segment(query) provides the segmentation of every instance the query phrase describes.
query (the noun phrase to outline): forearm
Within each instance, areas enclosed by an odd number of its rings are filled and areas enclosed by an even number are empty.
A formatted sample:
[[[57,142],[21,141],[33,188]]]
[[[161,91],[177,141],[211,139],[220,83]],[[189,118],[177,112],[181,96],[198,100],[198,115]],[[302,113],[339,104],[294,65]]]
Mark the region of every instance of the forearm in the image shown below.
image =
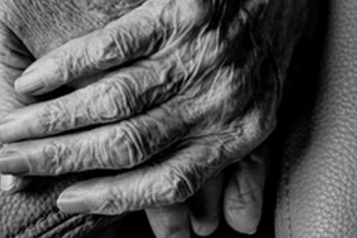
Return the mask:
[[[356,138],[357,110],[356,97],[357,93],[356,76],[357,51],[356,50],[357,38],[355,33],[357,29],[356,18],[357,1],[338,1],[334,0],[324,2],[320,7],[327,12],[322,20],[314,44],[304,65],[304,69],[299,76],[300,80],[295,82],[293,93],[285,107],[284,119],[288,119],[288,129],[284,128],[288,133],[284,148],[282,174],[277,211],[277,223],[278,237],[355,237],[357,208],[356,197],[356,175],[357,167],[356,159],[357,147]],[[295,99],[299,96],[299,101]]]

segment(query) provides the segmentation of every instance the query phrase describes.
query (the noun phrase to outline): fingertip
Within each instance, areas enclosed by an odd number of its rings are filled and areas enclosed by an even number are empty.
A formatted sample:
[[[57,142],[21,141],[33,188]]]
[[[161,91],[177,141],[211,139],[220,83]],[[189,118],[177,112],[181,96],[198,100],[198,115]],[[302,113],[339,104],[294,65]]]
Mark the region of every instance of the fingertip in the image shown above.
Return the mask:
[[[13,176],[11,175],[1,175],[0,179],[1,181],[1,190],[7,192],[12,190],[16,187],[19,182],[20,181]]]
[[[117,191],[113,182],[117,181],[113,177],[103,177],[99,178],[95,178],[75,183],[64,190],[59,196],[57,200],[57,206],[62,212],[70,214],[74,214],[78,213],[85,214],[112,215],[121,215],[125,212],[127,212],[125,201],[121,200],[117,195]]]
[[[261,173],[254,173],[252,168],[245,167],[245,170],[236,170],[236,178],[233,173],[226,188],[224,198],[224,217],[229,226],[234,230],[241,233],[250,235],[255,233],[260,222],[262,213],[263,197],[263,179],[258,178]]]
[[[15,90],[20,93],[25,94],[38,94],[45,87],[45,83],[42,79],[41,76],[41,72],[38,72],[38,70],[32,70],[32,69],[27,72],[25,70],[25,73],[19,78],[15,81],[14,86]]]
[[[83,213],[90,213],[92,209],[90,207],[86,201],[79,197],[78,196],[75,192],[68,192],[68,191],[61,194],[57,201],[57,207],[63,212],[68,214]]]
[[[262,212],[262,188],[258,187],[254,189],[249,190],[242,193],[236,185],[231,181],[228,186],[225,193],[224,206],[224,216],[227,223],[232,229],[236,231],[241,233],[250,235],[255,233],[259,224],[261,218]]]
[[[21,82],[22,81],[21,77],[15,80],[17,81],[14,82],[14,86],[15,90],[19,93],[22,93]]]
[[[218,218],[211,221],[207,222],[204,223],[195,221],[191,219],[191,221],[192,229],[196,235],[203,237],[206,237],[212,235],[217,229],[219,225],[220,221],[220,219]]]
[[[255,204],[250,204],[238,211],[225,209],[225,218],[229,226],[234,230],[243,234],[246,234],[251,235],[255,233],[259,224],[261,216],[261,209],[259,206],[255,208]]]
[[[23,189],[28,185],[29,181],[28,179],[24,179],[19,177],[16,177],[12,175],[1,175],[0,178],[0,186],[2,191],[9,193],[14,193],[19,191]]]
[[[68,79],[64,73],[66,69],[64,65],[59,65],[54,56],[50,54],[35,62],[27,68],[24,72],[14,83],[14,87],[16,91],[23,94],[27,94],[36,96],[44,94],[53,90],[61,86],[66,83]]]
[[[98,204],[94,204],[94,200],[99,203],[102,201],[95,195],[103,193],[97,186],[96,179],[91,179],[93,180],[88,180],[76,183],[65,189],[59,196],[56,203],[58,208],[63,212],[68,214],[85,213],[85,214],[90,213],[96,213],[98,209]],[[101,184],[105,188],[106,184]],[[97,212],[100,214],[100,211]]]

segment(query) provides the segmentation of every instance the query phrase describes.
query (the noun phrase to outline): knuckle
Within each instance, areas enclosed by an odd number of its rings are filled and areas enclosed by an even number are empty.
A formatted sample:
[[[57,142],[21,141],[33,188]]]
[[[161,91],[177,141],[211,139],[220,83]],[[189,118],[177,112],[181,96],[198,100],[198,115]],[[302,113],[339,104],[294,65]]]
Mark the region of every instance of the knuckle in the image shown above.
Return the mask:
[[[193,188],[191,184],[188,179],[180,172],[175,171],[175,169],[172,169],[166,177],[166,181],[168,184],[166,194],[166,200],[168,204],[172,204],[184,202],[187,199],[194,194]]]
[[[98,87],[93,88],[94,97],[92,96],[90,100],[89,107],[93,109],[90,112],[93,116],[94,121],[99,122],[113,121],[119,117],[122,112],[120,103],[124,99],[122,91],[119,87],[112,87],[116,85],[116,84],[108,82],[100,83],[96,86]]]
[[[276,126],[276,119],[275,115],[264,115],[267,113],[262,110],[258,109],[256,109],[244,119],[245,123],[244,131],[248,139],[253,140],[251,141],[258,140],[261,142],[272,133]],[[271,110],[270,114],[274,113],[274,110]]]
[[[172,28],[176,31],[184,30],[184,29],[192,27],[202,22],[202,19],[207,16],[207,9],[201,1],[193,0],[186,0],[178,1],[172,0],[168,0],[163,4],[161,4],[162,6],[159,11],[159,19],[161,20],[170,26],[168,30]]]
[[[123,212],[132,210],[130,206],[130,204],[132,204],[125,195],[125,193],[121,188],[120,190],[117,186],[113,186],[108,188],[105,195],[105,199],[101,205],[99,206],[100,210],[97,210],[96,213],[104,214],[109,215],[117,215],[123,213]]]
[[[108,164],[110,164],[115,168],[131,168],[138,164],[142,163],[145,158],[144,149],[140,142],[140,138],[138,135],[137,129],[133,127],[131,123],[126,121],[122,121],[115,129],[110,131],[106,138],[102,143],[102,152],[107,155]]]
[[[117,39],[114,30],[108,29],[103,29],[89,35],[86,43],[85,52],[84,56],[87,57],[86,61],[91,64],[92,68],[107,68],[111,66],[116,64],[121,57],[128,56],[124,48],[126,46],[126,50],[130,50],[130,44],[123,44],[127,41],[122,41]]]
[[[78,40],[74,40],[69,42],[54,50],[49,53],[37,61],[28,68],[27,71],[32,70],[44,70],[42,80],[47,83],[51,83],[46,87],[52,87],[59,86],[63,84],[68,83],[72,78],[77,76],[76,71],[80,62],[74,60],[77,55],[74,54],[78,53],[74,50],[78,48]],[[53,80],[54,77],[57,80]],[[47,71],[50,73],[45,73]]]
[[[220,143],[220,146],[225,155],[229,160],[229,164],[239,161],[266,140],[267,137],[271,134],[275,127],[275,122],[270,122],[267,118],[258,116],[253,110],[253,112],[243,117],[239,120],[234,122],[229,128],[226,134],[222,134],[220,140],[225,143]]]
[[[67,110],[64,110],[62,103],[61,103],[57,101],[54,101],[40,105],[40,109],[38,115],[35,117],[38,118],[35,129],[33,129],[41,134],[49,134],[47,133],[53,134],[62,131],[63,129],[67,129],[70,128],[68,117],[69,116],[67,113],[63,113]]]
[[[66,172],[73,172],[66,169],[70,167],[74,169],[78,166],[73,166],[75,161],[70,160],[71,155],[73,151],[65,145],[61,143],[57,143],[53,142],[48,144],[40,149],[39,154],[42,154],[41,159],[36,158],[32,156],[32,163],[34,171],[43,171],[40,173],[51,175],[58,175],[62,174]]]
[[[91,97],[93,101],[92,102],[94,106],[94,115],[98,116],[97,120],[100,122],[107,121],[119,120],[129,116],[136,112],[134,108],[136,99],[135,101],[134,97],[131,91],[127,85],[126,80],[122,80],[122,76],[117,76],[121,79],[116,78],[104,82],[100,82],[94,89],[94,95],[98,95],[95,97]]]
[[[205,15],[205,11],[204,13],[205,8],[201,2],[202,1],[192,0],[183,0],[185,1],[180,1],[178,10],[182,13],[182,19],[184,19],[186,23],[196,23],[200,22]]]
[[[179,2],[179,9],[182,13],[184,18],[187,23],[192,22],[196,23],[200,23],[204,17],[205,18],[208,15],[207,12],[209,8],[207,8],[206,4],[199,0],[185,0]]]

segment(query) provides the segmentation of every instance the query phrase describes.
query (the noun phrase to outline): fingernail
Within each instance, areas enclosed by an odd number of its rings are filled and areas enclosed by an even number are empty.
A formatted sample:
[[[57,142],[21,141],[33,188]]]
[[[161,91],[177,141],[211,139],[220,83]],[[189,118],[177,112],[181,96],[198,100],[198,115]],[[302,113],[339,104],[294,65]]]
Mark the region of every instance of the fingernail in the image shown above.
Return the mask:
[[[45,86],[44,82],[41,78],[40,79],[36,73],[36,71],[30,71],[30,72],[23,75],[15,82],[15,88],[18,92],[25,93],[34,93],[40,90]]]
[[[202,222],[202,220],[199,224],[198,222],[193,223],[191,222],[193,229],[197,235],[204,237],[206,237],[212,234],[218,228],[219,224],[219,217],[218,219],[211,222]]]
[[[20,180],[15,177],[11,175],[1,175],[0,179],[1,181],[1,189],[4,191],[9,191],[14,189],[18,185]]]
[[[207,228],[204,226],[196,226],[194,230],[197,235],[204,237],[208,236],[213,233],[212,230],[212,229]]]
[[[256,227],[255,229],[251,231],[246,233],[248,235],[254,235],[257,231]]]
[[[5,174],[22,175],[28,173],[30,170],[29,166],[26,161],[22,156],[18,155],[9,155],[11,156],[7,156],[4,158],[0,158],[0,173]]]
[[[77,213],[87,213],[91,212],[91,209],[89,205],[81,198],[75,195],[70,192],[63,192],[60,196],[57,201],[57,205],[62,212],[70,214]]]
[[[170,231],[164,235],[165,237],[174,238],[190,238],[191,236],[191,232],[189,226],[186,230],[186,228],[180,228],[179,230],[171,231]]]

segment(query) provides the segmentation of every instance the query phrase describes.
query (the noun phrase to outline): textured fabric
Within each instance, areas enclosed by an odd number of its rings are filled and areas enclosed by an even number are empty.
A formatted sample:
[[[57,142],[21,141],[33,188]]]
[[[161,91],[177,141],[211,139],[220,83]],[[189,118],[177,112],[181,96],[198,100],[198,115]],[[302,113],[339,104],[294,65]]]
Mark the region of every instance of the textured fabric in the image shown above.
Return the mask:
[[[56,205],[56,200],[60,192],[67,186],[77,180],[86,176],[68,176],[63,178],[49,179],[37,179],[32,182],[31,186],[27,191],[13,195],[9,195],[2,192],[0,194],[0,238],[13,238],[52,237],[64,237],[68,238],[73,237],[92,237],[91,234],[95,232],[98,228],[102,229],[120,219],[120,217],[109,217],[89,215],[66,215],[59,211]]]

